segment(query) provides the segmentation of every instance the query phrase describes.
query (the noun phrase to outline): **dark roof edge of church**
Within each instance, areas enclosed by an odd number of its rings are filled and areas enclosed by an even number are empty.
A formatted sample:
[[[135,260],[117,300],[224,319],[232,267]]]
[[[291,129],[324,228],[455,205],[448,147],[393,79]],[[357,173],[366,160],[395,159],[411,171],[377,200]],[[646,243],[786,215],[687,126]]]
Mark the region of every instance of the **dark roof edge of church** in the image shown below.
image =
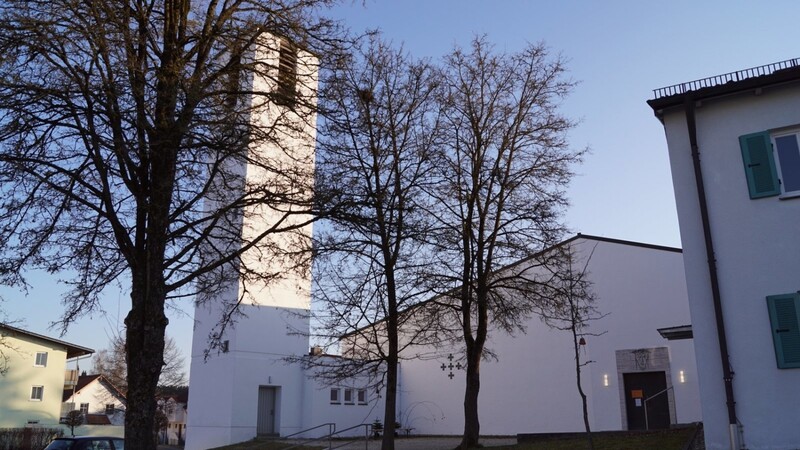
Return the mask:
[[[629,246],[676,253],[683,253],[681,248],[658,245],[620,239],[577,233],[577,234],[556,244],[550,246],[540,251],[529,257],[527,257],[497,269],[498,272],[511,268],[565,245],[569,244],[579,239],[584,239]],[[445,294],[438,294],[429,299],[416,304],[412,305],[400,312],[403,313],[415,309],[443,296]],[[339,337],[340,340],[356,334],[362,330],[373,326],[382,321],[382,320],[373,324],[365,326],[344,334]]]

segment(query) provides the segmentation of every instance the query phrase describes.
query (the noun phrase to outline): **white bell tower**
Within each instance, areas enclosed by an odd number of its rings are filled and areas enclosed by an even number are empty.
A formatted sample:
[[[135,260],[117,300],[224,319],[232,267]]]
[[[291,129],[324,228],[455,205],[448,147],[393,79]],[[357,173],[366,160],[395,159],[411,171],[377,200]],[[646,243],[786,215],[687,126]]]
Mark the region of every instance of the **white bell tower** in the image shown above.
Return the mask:
[[[310,275],[286,275],[280,263],[259,252],[249,251],[242,258],[248,267],[262,265],[269,274],[281,274],[280,279],[262,281],[240,278],[210,300],[196,307],[191,363],[186,450],[205,449],[248,440],[259,435],[286,435],[303,429],[305,376],[299,364],[287,364],[285,357],[306,355],[309,349]],[[269,158],[271,164],[299,167],[313,179],[315,132],[316,117],[307,105],[307,99],[316,99],[318,61],[315,56],[278,37],[267,35],[254,55],[254,61],[261,62],[273,72],[269,77],[254,76],[251,81],[254,92],[275,92],[280,102],[255,104],[259,99],[253,97],[250,107],[261,112],[250,117],[266,128],[275,121],[296,118],[296,125],[279,133],[280,145],[262,145],[251,149],[251,158]],[[241,217],[242,243],[268,230],[283,215],[260,205],[247,209]],[[224,329],[221,348],[212,350],[206,359],[210,333],[220,333],[218,326],[228,304],[238,300],[240,313],[233,325]],[[244,183],[262,183],[270,175],[259,166],[244,163],[235,170],[243,174]],[[311,238],[311,226],[307,225],[298,233],[271,236],[270,245],[289,245],[291,240]],[[306,221],[308,216],[297,215],[286,220]]]

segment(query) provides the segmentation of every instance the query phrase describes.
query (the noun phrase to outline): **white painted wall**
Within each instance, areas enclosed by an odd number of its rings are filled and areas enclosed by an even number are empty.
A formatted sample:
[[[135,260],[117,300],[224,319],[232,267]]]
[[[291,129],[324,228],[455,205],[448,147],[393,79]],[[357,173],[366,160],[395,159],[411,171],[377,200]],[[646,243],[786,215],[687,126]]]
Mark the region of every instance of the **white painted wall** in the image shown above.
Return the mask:
[[[777,369],[765,297],[769,295],[794,292],[800,289],[797,273],[800,266],[800,240],[795,237],[795,224],[800,216],[800,199],[780,200],[776,197],[753,200],[749,198],[738,140],[740,135],[786,126],[800,125],[800,86],[795,84],[766,88],[760,94],[746,93],[703,102],[696,110],[698,139],[719,276],[721,295],[731,363],[735,372],[733,384],[738,418],[743,425],[745,446],[749,449],[773,449],[796,448],[800,439],[796,410],[800,400],[800,369]],[[682,109],[666,111],[664,118],[682,239],[699,374],[707,449],[729,448],[727,415],[721,367],[701,221],[685,117]]]
[[[312,374],[321,369],[312,369],[306,376],[306,406],[304,414],[304,428],[306,429],[327,423],[335,423],[335,430],[340,431],[363,424],[372,424],[376,419],[383,420],[385,404],[382,393],[376,393],[374,389],[367,389],[367,404],[359,404],[356,390],[366,388],[369,384],[367,380],[363,378],[348,379],[332,385],[324,384],[313,378]],[[363,426],[341,433],[341,436],[363,436],[366,432]],[[353,404],[345,404],[344,399],[344,391],[347,387],[353,389],[355,395]],[[340,392],[340,404],[332,404],[330,400],[330,392],[331,388],[338,388]],[[303,436],[314,437],[322,436],[328,433],[328,428],[324,427],[308,433]]]
[[[248,440],[256,436],[258,395],[259,386],[277,387],[276,410],[276,429],[282,436],[293,433],[303,428],[304,375],[301,366],[287,364],[285,357],[302,356],[308,352],[308,313],[310,306],[310,278],[289,274],[287,263],[269,252],[269,246],[287,246],[291,240],[309,241],[311,232],[310,224],[295,233],[266,239],[260,246],[245,253],[241,260],[251,267],[260,267],[266,275],[281,274],[279,281],[264,282],[260,279],[235,280],[212,300],[196,308],[192,353],[187,440],[186,449],[204,449]],[[315,116],[304,116],[295,130],[285,133],[280,125],[276,129],[282,146],[270,145],[252,149],[251,159],[269,158],[272,164],[279,167],[284,164],[313,177],[315,133]],[[207,361],[203,352],[208,348],[208,335],[215,331],[225,309],[222,305],[229,304],[240,301],[241,316],[236,317],[236,323],[227,328],[223,339],[228,341],[228,353],[211,354]],[[246,241],[262,233],[275,223],[279,215],[266,207],[251,207],[239,218],[241,225],[240,235]],[[317,61],[312,54],[300,51],[298,57],[298,95],[316,99]],[[266,36],[262,48],[255,53],[254,60],[263,62],[274,68],[274,78],[257,78],[250,81],[256,91],[272,91],[277,73],[277,38]],[[296,118],[290,110],[253,98],[251,102],[253,122],[269,125]],[[252,165],[239,168],[244,177],[245,187],[264,182],[269,175]],[[287,221],[302,221],[306,218],[299,215]],[[231,240],[228,245],[239,245]],[[308,189],[303,195],[312,195]]]
[[[308,330],[308,310],[292,310],[268,306],[242,306],[247,319],[239,321],[229,336],[229,352],[213,356],[204,362],[202,352],[205,347],[201,343],[199,354],[193,350],[188,414],[187,448],[208,448],[251,439],[256,436],[258,391],[259,386],[272,386],[278,388],[276,426],[282,436],[302,430],[303,422],[304,374],[300,365],[288,363],[284,358],[304,355],[308,348],[308,336],[289,332],[291,330]]]
[[[606,332],[603,336],[587,337],[585,358],[595,361],[584,370],[584,388],[589,397],[591,422],[594,430],[617,430],[626,428],[616,364],[615,350],[656,347],[670,347],[671,379],[676,380],[680,369],[685,371],[685,383],[674,382],[677,423],[700,421],[696,376],[687,376],[696,372],[691,341],[666,341],[656,329],[690,324],[682,258],[679,252],[581,238],[574,242],[577,254],[587,256],[594,250],[589,267],[599,310],[609,315],[591,325],[592,332]],[[534,432],[563,432],[583,430],[581,403],[575,384],[574,363],[569,332],[550,329],[536,317],[527,320],[527,333],[512,336],[493,330],[488,346],[499,359],[484,361],[481,366],[481,390],[479,402],[482,434],[505,435]],[[401,376],[400,416],[420,434],[460,434],[463,430],[464,371],[454,370],[455,378],[449,379],[449,369],[442,371],[441,364],[449,364],[448,354],[455,354],[454,364],[463,352],[458,345],[448,348],[415,350],[413,354],[405,354]],[[610,386],[603,386],[603,374],[609,374]]]

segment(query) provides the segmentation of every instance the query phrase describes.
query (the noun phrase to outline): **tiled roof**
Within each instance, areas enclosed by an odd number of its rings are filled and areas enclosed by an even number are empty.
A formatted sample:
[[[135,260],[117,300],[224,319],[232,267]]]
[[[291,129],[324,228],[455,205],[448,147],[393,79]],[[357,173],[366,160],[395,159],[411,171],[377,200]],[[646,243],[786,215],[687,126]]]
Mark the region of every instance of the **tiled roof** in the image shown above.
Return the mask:
[[[76,357],[93,354],[94,350],[89,348],[80,346],[46,336],[31,332],[5,324],[0,323],[0,331],[3,331],[0,335],[13,336],[27,336],[42,340],[59,345],[66,347],[67,359],[71,359]]]
[[[86,421],[86,425],[111,425],[109,418],[104,414],[86,414],[85,417]]]
[[[73,394],[79,392],[91,383],[97,380],[105,385],[109,391],[110,391],[118,397],[124,402],[125,400],[125,395],[110,382],[99,374],[92,375],[81,375],[78,379],[77,384],[74,389],[65,389],[63,396],[62,402],[66,402]]]

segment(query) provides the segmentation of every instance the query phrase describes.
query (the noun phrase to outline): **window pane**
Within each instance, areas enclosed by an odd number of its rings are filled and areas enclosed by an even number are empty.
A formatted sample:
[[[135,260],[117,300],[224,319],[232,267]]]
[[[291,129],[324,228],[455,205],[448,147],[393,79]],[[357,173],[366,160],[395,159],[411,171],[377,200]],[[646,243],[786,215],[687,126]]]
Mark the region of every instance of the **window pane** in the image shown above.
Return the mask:
[[[37,352],[36,355],[35,365],[38,366],[46,366],[47,362],[47,352]]]
[[[337,388],[332,388],[330,391],[330,399],[331,403],[339,403],[339,389]]]
[[[783,185],[784,192],[800,191],[800,149],[798,146],[797,135],[792,135],[777,137],[775,140]]]
[[[366,390],[364,389],[359,389],[357,394],[358,396],[358,402],[361,403],[366,403]]]
[[[69,450],[72,446],[73,442],[69,440],[54,440],[47,446],[45,450]]]

